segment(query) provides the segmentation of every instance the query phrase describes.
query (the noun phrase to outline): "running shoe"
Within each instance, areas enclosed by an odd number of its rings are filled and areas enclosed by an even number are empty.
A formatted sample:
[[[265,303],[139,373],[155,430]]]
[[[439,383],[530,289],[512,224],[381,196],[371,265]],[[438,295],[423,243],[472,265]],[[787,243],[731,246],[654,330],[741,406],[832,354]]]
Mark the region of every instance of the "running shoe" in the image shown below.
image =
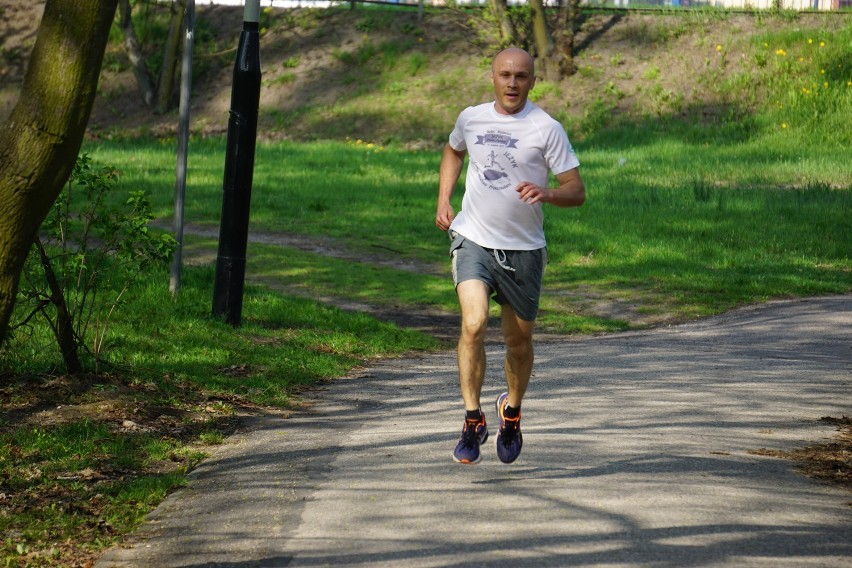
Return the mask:
[[[480,420],[465,420],[461,437],[453,453],[453,460],[458,463],[472,464],[477,463],[481,460],[480,445],[484,443],[488,437],[488,433],[487,426],[484,414],[482,414]]]
[[[500,427],[498,432],[496,445],[498,457],[504,463],[511,463],[515,461],[519,455],[521,451],[523,441],[520,426],[520,414],[515,418],[506,418],[504,415],[504,409],[508,404],[508,393],[502,393],[498,398],[496,402],[497,411],[500,423]]]

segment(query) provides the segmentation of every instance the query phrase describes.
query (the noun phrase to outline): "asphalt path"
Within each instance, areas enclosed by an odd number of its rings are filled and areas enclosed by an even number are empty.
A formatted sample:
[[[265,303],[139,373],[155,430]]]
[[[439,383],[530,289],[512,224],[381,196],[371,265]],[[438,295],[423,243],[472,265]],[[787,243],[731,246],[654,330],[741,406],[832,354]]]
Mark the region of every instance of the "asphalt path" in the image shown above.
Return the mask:
[[[493,401],[503,389],[502,348],[490,344],[483,407],[492,429],[480,465],[454,464],[450,457],[463,421],[453,352],[383,362],[359,375],[331,382],[315,393],[313,404],[288,419],[261,415],[191,473],[190,484],[167,499],[128,542],[103,554],[96,567],[403,566],[407,568],[431,567],[704,566],[711,567],[852,566],[852,492],[800,475],[791,461],[750,453],[757,449],[788,450],[829,440],[836,431],[820,417],[852,415],[852,296],[769,303],[690,324],[638,332],[537,342],[536,368],[523,409],[524,449],[516,463],[503,465],[495,454],[496,424]]]

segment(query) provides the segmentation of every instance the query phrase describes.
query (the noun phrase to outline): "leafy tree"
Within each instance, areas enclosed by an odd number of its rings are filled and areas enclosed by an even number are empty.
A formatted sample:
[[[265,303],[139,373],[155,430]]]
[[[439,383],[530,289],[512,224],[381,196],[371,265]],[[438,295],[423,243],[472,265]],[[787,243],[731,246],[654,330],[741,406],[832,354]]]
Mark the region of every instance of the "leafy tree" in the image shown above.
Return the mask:
[[[115,15],[117,0],[46,0],[44,12],[18,101],[8,118],[0,127],[0,340],[5,339],[19,284],[21,271],[37,232],[73,168],[91,111],[109,31]]]
[[[573,60],[575,45],[575,35],[580,26],[582,19],[580,7],[580,0],[561,0],[558,12],[553,27],[556,47],[554,56],[557,64],[560,78],[572,75],[577,72],[577,66]]]
[[[559,0],[558,9],[547,11],[542,0],[530,0],[530,20],[529,25],[532,29],[534,47],[533,54],[536,59],[537,70],[546,80],[557,81],[574,74],[578,68],[573,60],[575,31],[579,27],[581,15],[579,5],[579,0]]]
[[[579,27],[581,15],[578,0],[561,0],[555,9],[546,6],[543,0],[529,0],[525,6],[507,7],[506,0],[489,0],[486,21],[490,22],[492,36],[496,36],[500,47],[515,45],[526,49],[535,57],[537,74],[550,81],[557,81],[574,74],[577,68],[573,60],[575,31]]]
[[[131,0],[119,0],[118,8],[119,14],[118,22],[124,36],[125,49],[129,58],[139,90],[146,105],[158,113],[164,113],[173,106],[180,48],[182,44],[182,31],[186,4],[186,0],[173,0],[170,4],[170,20],[168,33],[162,50],[162,62],[157,80],[155,80],[151,63],[136,33],[133,17],[133,7],[140,3],[131,4]]]
[[[178,243],[169,235],[153,235],[148,230],[148,224],[153,217],[147,197],[140,191],[130,193],[123,208],[107,206],[107,196],[115,187],[119,175],[111,166],[95,168],[87,154],[78,158],[66,188],[55,202],[36,239],[32,257],[26,266],[21,287],[21,307],[26,307],[29,312],[15,328],[27,326],[34,315],[41,314],[54,334],[68,374],[84,371],[78,351],[85,346],[94,358],[97,373],[112,315],[120,305],[124,295],[142,271],[153,265],[166,263]]]

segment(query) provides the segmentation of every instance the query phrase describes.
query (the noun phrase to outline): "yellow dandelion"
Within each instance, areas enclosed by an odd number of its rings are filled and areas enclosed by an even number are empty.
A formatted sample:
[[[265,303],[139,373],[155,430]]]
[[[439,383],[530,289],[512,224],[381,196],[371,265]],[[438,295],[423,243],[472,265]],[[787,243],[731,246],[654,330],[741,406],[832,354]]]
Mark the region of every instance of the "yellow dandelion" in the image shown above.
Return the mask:
[[[813,44],[813,40],[812,38],[808,38],[808,44]]]
[[[769,46],[770,45],[766,42],[764,42],[764,47],[767,47],[768,49]]]
[[[820,74],[824,75],[826,73],[825,69],[821,69],[820,72]]]
[[[782,123],[781,126],[782,129],[786,129],[787,128],[787,124],[786,123]]]
[[[786,56],[786,51],[782,49],[778,49],[775,51],[776,55],[782,56]]]
[[[820,47],[822,48],[826,46],[826,42],[824,41],[820,41],[819,46]]]
[[[799,62],[803,62],[804,61],[804,57],[800,56],[798,59]]]
[[[716,50],[717,52],[721,52],[722,50],[722,46],[721,44],[717,44],[716,46]]]
[[[847,82],[847,86],[851,86],[852,88],[852,80],[848,81]]]
[[[828,82],[824,82],[823,85],[824,88],[828,88],[829,87],[829,83]]]

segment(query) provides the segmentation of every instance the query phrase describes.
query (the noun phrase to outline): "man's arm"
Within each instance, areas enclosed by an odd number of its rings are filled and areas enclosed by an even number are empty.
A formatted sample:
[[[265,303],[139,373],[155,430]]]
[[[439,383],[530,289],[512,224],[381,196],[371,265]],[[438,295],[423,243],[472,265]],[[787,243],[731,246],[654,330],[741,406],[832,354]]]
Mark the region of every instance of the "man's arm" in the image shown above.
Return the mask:
[[[445,231],[448,230],[454,218],[454,211],[450,201],[453,194],[462,169],[466,152],[453,149],[448,143],[444,148],[442,155],[439,172],[439,192],[437,204],[436,221],[436,226]]]
[[[542,188],[530,182],[521,182],[516,189],[520,199],[531,204],[539,202],[552,204],[558,207],[578,207],[584,203],[586,194],[584,185],[579,173],[579,168],[574,168],[556,176],[560,187],[553,189]]]

